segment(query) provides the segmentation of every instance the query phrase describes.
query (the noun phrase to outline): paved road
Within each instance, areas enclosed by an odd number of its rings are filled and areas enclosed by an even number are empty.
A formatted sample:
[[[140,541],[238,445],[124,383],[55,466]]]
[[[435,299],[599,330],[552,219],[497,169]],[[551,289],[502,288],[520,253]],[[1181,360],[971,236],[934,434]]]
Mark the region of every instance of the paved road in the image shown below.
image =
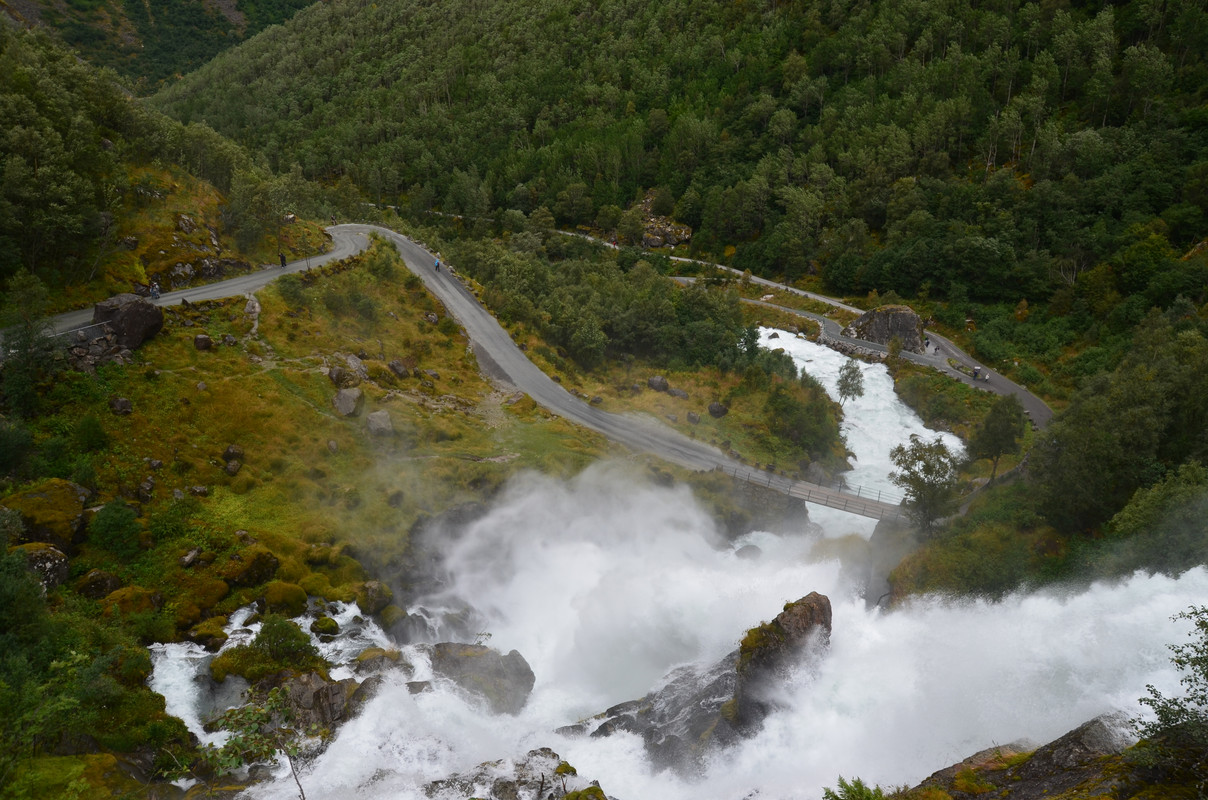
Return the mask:
[[[294,273],[353,255],[368,246],[368,237],[363,235],[346,235],[337,239],[333,237],[334,247],[326,253],[288,263],[284,269],[274,265],[216,283],[162,293],[158,300],[144,299],[161,306],[179,305],[183,301],[196,302],[240,295],[248,295],[284,274]],[[51,321],[55,333],[61,333],[85,327],[92,323],[94,311],[90,308],[54,316]]]
[[[269,268],[213,284],[165,293],[155,302],[163,306],[240,295],[248,295],[283,274],[300,271],[358,252],[368,246],[369,234],[374,232],[394,244],[406,264],[464,327],[485,370],[531,396],[540,406],[639,452],[647,452],[692,470],[720,469],[733,476],[814,503],[877,519],[894,519],[901,516],[900,499],[879,493],[869,498],[858,488],[845,490],[796,481],[737,463],[714,447],[684,435],[648,417],[610,413],[577,399],[533,364],[515,344],[499,323],[446,267],[436,270],[434,255],[419,244],[389,229],[363,224],[345,224],[328,227],[335,247],[324,255],[289,263],[285,269]],[[74,330],[91,324],[91,310],[63,314],[51,319],[56,333]]]

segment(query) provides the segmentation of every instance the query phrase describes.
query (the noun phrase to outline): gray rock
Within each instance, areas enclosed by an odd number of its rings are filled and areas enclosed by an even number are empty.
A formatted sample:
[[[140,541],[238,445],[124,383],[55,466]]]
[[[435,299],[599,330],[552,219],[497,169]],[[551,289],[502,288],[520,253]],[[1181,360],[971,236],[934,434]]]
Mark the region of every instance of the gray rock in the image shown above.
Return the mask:
[[[222,341],[224,346],[233,347],[237,345],[237,339],[233,335],[228,333],[223,335]]]
[[[161,308],[136,295],[127,293],[118,295],[94,305],[93,324],[107,323],[115,334],[117,344],[124,348],[135,349],[148,339],[156,335],[163,328],[164,316]]]
[[[669,388],[669,384],[666,378],[660,375],[649,377],[647,383],[650,388],[656,391],[666,392]]]
[[[363,403],[363,394],[362,390],[356,387],[350,387],[339,390],[333,399],[333,406],[338,414],[345,417],[350,417],[359,414]]]
[[[228,475],[234,477],[241,470],[242,462],[238,460],[229,460],[224,467],[224,472]]]
[[[842,330],[844,336],[888,346],[891,340],[896,337],[901,343],[904,351],[921,354],[925,352],[923,341],[923,324],[918,315],[909,307],[902,305],[886,305],[866,312]]]
[[[243,459],[245,454],[243,448],[239,445],[230,443],[223,453],[223,461],[239,460]]]
[[[117,415],[129,415],[133,409],[132,403],[128,398],[120,397],[114,397],[109,402],[109,406],[112,412]]]
[[[707,410],[711,417],[720,419],[721,418],[728,414],[729,408],[716,401],[712,401],[709,405]]]
[[[398,377],[403,378],[410,377],[410,371],[400,360],[394,359],[389,362],[387,366],[392,373]]]
[[[15,548],[15,552],[21,553],[25,557],[27,567],[37,578],[44,593],[53,589],[65,582],[69,574],[69,560],[66,554],[54,546],[43,543],[30,543],[21,545]]]
[[[327,445],[327,449],[333,454],[337,453],[339,449],[338,441],[332,440],[328,440]]]
[[[349,371],[362,381],[368,379],[368,370],[360,357],[350,354],[343,357]]]
[[[379,436],[383,437],[393,435],[394,430],[389,411],[382,409],[368,414],[366,418],[368,431],[371,436]]]
[[[195,485],[188,488],[189,493],[193,496],[198,497],[208,497],[209,493],[208,487],[201,485]]]
[[[208,334],[200,333],[195,336],[193,342],[195,349],[199,351],[210,351],[213,347],[213,340]]]
[[[688,399],[689,397],[688,393],[682,389],[674,388],[670,388],[666,390],[670,396],[675,397],[681,399]]]
[[[701,418],[700,415],[694,412],[688,412],[686,416],[688,422],[694,425],[699,424]]]
[[[516,714],[524,707],[535,682],[535,675],[523,657],[514,649],[505,656],[487,646],[446,642],[433,645],[431,649],[432,668],[434,672],[451,680],[461,688],[485,698],[492,712]]]
[[[373,686],[370,682],[360,683],[351,678],[338,681],[328,681],[317,673],[311,672],[291,678],[281,685],[293,714],[293,723],[302,731],[314,726],[329,728],[350,718],[355,709],[368,695]]]
[[[598,406],[602,404],[603,400],[602,396],[595,395],[590,398],[590,404]]]

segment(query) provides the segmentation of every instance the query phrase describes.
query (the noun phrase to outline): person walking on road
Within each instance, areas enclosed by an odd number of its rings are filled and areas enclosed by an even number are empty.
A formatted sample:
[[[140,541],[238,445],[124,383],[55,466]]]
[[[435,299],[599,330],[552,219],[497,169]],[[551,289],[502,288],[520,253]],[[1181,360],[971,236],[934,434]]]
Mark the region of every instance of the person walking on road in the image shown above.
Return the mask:
[[[279,252],[280,268],[285,269],[287,264],[285,256],[283,252]]]
[[[440,269],[440,259],[436,258],[434,262],[434,267],[435,271],[439,271]]]

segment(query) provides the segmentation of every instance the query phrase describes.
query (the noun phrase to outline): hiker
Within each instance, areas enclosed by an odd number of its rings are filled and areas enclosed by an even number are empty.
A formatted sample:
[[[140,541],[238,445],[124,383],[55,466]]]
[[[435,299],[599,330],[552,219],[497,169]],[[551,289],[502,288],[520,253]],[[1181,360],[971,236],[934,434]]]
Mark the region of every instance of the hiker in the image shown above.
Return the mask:
[[[280,268],[285,269],[287,264],[285,256],[283,252],[279,252]]]
[[[440,267],[440,259],[436,257],[434,264],[435,271],[439,271]]]
[[[160,298],[160,288],[157,282],[152,282],[150,286],[150,292],[152,299],[156,299],[156,300]]]

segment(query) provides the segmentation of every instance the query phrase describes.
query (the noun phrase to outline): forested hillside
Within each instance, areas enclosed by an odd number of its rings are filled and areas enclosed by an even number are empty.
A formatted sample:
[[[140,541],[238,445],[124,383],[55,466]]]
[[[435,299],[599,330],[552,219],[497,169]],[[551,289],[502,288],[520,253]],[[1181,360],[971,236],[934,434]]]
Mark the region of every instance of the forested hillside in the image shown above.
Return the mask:
[[[1200,268],[1181,267],[1176,257],[1202,237],[1208,198],[1208,111],[1204,110],[1208,17],[1198,3],[848,3],[647,3],[630,0],[542,3],[339,0],[310,7],[283,29],[274,29],[164,91],[155,102],[185,121],[203,121],[265,153],[279,169],[298,162],[308,177],[331,179],[345,173],[374,195],[469,213],[548,206],[561,223],[590,222],[604,206],[627,207],[643,188],[656,188],[677,218],[697,228],[695,247],[717,252],[737,244],[736,265],[793,278],[818,268],[834,290],[960,293],[981,301],[1084,301],[1102,315],[1109,294],[1144,294],[1140,306],[1203,286]],[[1082,288],[1079,278],[1103,263],[1108,269]]]
[[[158,89],[164,81],[197,68],[223,50],[236,45],[270,25],[282,22],[307,4],[307,0],[235,0],[213,4],[202,0],[74,0],[66,3],[30,0],[3,5],[3,11],[21,24],[46,26],[93,64],[113,68],[131,81],[142,94]]]

